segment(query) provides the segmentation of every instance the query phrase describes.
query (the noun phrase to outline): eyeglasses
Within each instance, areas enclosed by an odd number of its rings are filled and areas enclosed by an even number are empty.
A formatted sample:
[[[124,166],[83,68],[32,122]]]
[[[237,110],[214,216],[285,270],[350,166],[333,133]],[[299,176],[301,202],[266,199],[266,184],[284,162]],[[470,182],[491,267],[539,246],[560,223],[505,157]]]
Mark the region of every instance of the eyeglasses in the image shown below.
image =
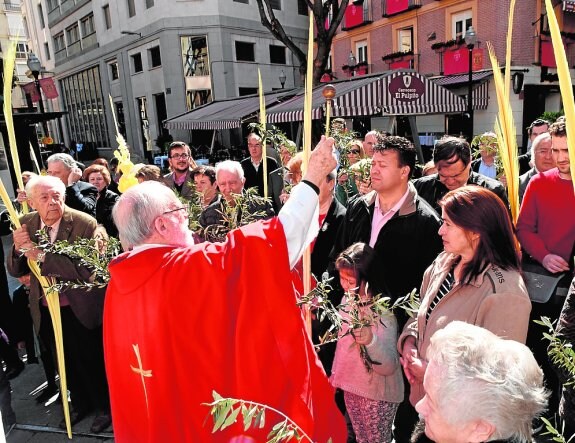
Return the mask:
[[[356,155],[360,154],[360,151],[358,150],[350,150],[350,152],[349,150],[350,154],[354,154]]]
[[[182,210],[186,211],[187,214],[188,208],[186,206],[182,206],[174,209],[163,212],[162,215],[164,215],[168,214]]]
[[[170,157],[172,159],[178,160],[179,159],[186,160],[191,157],[190,156],[190,155],[185,153],[183,154],[175,154]]]

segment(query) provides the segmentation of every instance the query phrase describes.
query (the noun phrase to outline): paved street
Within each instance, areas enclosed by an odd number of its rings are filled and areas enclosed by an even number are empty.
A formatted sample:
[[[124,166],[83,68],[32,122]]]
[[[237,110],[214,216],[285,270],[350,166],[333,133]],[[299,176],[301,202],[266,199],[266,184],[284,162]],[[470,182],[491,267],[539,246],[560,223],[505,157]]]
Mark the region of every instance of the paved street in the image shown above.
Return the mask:
[[[45,379],[41,364],[26,365],[25,370],[16,378],[11,380],[12,392],[12,405],[16,414],[17,424],[7,437],[7,443],[34,443],[38,442],[47,443],[65,442],[70,441],[64,431],[57,427],[63,417],[61,402],[57,401],[47,406],[38,403],[34,400],[39,395]],[[114,442],[112,430],[108,428],[104,433],[96,435],[90,434],[89,430],[95,415],[90,415],[73,427],[73,441],[82,443],[97,442]],[[2,239],[5,255],[9,254],[12,243],[10,237],[3,237]],[[10,294],[19,286],[19,281],[8,275]]]

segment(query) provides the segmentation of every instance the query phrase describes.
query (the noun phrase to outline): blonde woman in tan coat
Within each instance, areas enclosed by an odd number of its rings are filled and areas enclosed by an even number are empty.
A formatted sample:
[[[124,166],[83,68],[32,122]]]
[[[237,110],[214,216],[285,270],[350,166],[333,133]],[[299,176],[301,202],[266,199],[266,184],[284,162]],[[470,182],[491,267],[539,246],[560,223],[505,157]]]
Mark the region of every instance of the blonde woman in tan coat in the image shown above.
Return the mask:
[[[411,386],[410,402],[414,405],[423,397],[423,379],[427,365],[426,352],[433,334],[453,321],[459,320],[482,327],[502,337],[525,343],[529,321],[531,305],[520,271],[519,255],[508,211],[496,194],[484,188],[476,186],[464,186],[445,195],[441,202],[443,224],[439,230],[445,249],[426,271],[420,292],[422,301],[416,318],[407,323],[398,341],[398,347],[404,372]]]

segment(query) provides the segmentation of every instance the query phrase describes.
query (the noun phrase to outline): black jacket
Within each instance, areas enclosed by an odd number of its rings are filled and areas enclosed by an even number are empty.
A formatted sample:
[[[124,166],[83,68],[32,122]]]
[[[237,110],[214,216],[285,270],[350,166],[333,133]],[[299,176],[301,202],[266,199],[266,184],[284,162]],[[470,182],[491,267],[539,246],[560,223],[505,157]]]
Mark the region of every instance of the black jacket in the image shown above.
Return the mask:
[[[245,179],[244,188],[247,189],[254,187],[258,187],[258,194],[263,197],[264,195],[263,168],[263,164],[260,163],[257,172],[253,165],[249,156],[240,163],[244,172]],[[271,172],[278,169],[278,165],[273,158],[267,158],[267,169],[268,179]],[[268,193],[270,193],[272,189],[268,189]],[[269,198],[271,195],[267,194]]]
[[[424,273],[444,247],[438,233],[440,225],[439,217],[429,204],[419,197],[412,184],[409,183],[410,194],[398,212],[382,227],[374,247],[376,255],[372,286],[377,285],[374,289],[389,297],[394,301],[415,289],[419,292]],[[341,226],[331,256],[332,264],[343,250],[356,242],[370,243],[372,221],[377,193],[373,191],[352,201],[348,207],[344,221]],[[406,318],[397,312],[401,329]]]
[[[334,197],[329,209],[323,222],[315,242],[311,256],[311,270],[316,279],[321,281],[323,273],[327,270],[329,263],[329,256],[336,240],[338,231],[345,217],[346,212],[346,208]]]
[[[438,203],[449,190],[443,185],[439,179],[438,174],[432,174],[432,175],[420,178],[412,181],[419,195],[424,199],[440,214],[441,210]],[[498,181],[474,172],[470,172],[469,178],[467,182],[468,185],[477,185],[483,187],[492,191],[499,196],[507,208],[509,208],[509,204],[504,186]]]
[[[98,191],[96,187],[84,181],[79,181],[72,185],[66,187],[66,193],[65,204],[71,208],[85,213],[94,217],[96,217],[96,206]]]
[[[118,231],[114,223],[112,216],[112,210],[119,196],[115,193],[106,188],[104,188],[100,194],[96,206],[96,219],[98,223],[104,226],[109,236],[118,237]]]

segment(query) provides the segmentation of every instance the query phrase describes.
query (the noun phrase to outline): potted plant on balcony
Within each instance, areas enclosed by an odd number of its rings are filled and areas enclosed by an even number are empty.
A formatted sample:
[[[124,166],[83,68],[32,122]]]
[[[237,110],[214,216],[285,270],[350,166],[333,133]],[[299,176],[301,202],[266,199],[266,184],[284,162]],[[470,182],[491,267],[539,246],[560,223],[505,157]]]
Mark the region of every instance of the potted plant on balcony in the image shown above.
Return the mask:
[[[382,57],[382,61],[389,63],[396,61],[409,61],[413,60],[414,54],[413,50],[408,50],[410,51],[399,51],[387,54]]]

